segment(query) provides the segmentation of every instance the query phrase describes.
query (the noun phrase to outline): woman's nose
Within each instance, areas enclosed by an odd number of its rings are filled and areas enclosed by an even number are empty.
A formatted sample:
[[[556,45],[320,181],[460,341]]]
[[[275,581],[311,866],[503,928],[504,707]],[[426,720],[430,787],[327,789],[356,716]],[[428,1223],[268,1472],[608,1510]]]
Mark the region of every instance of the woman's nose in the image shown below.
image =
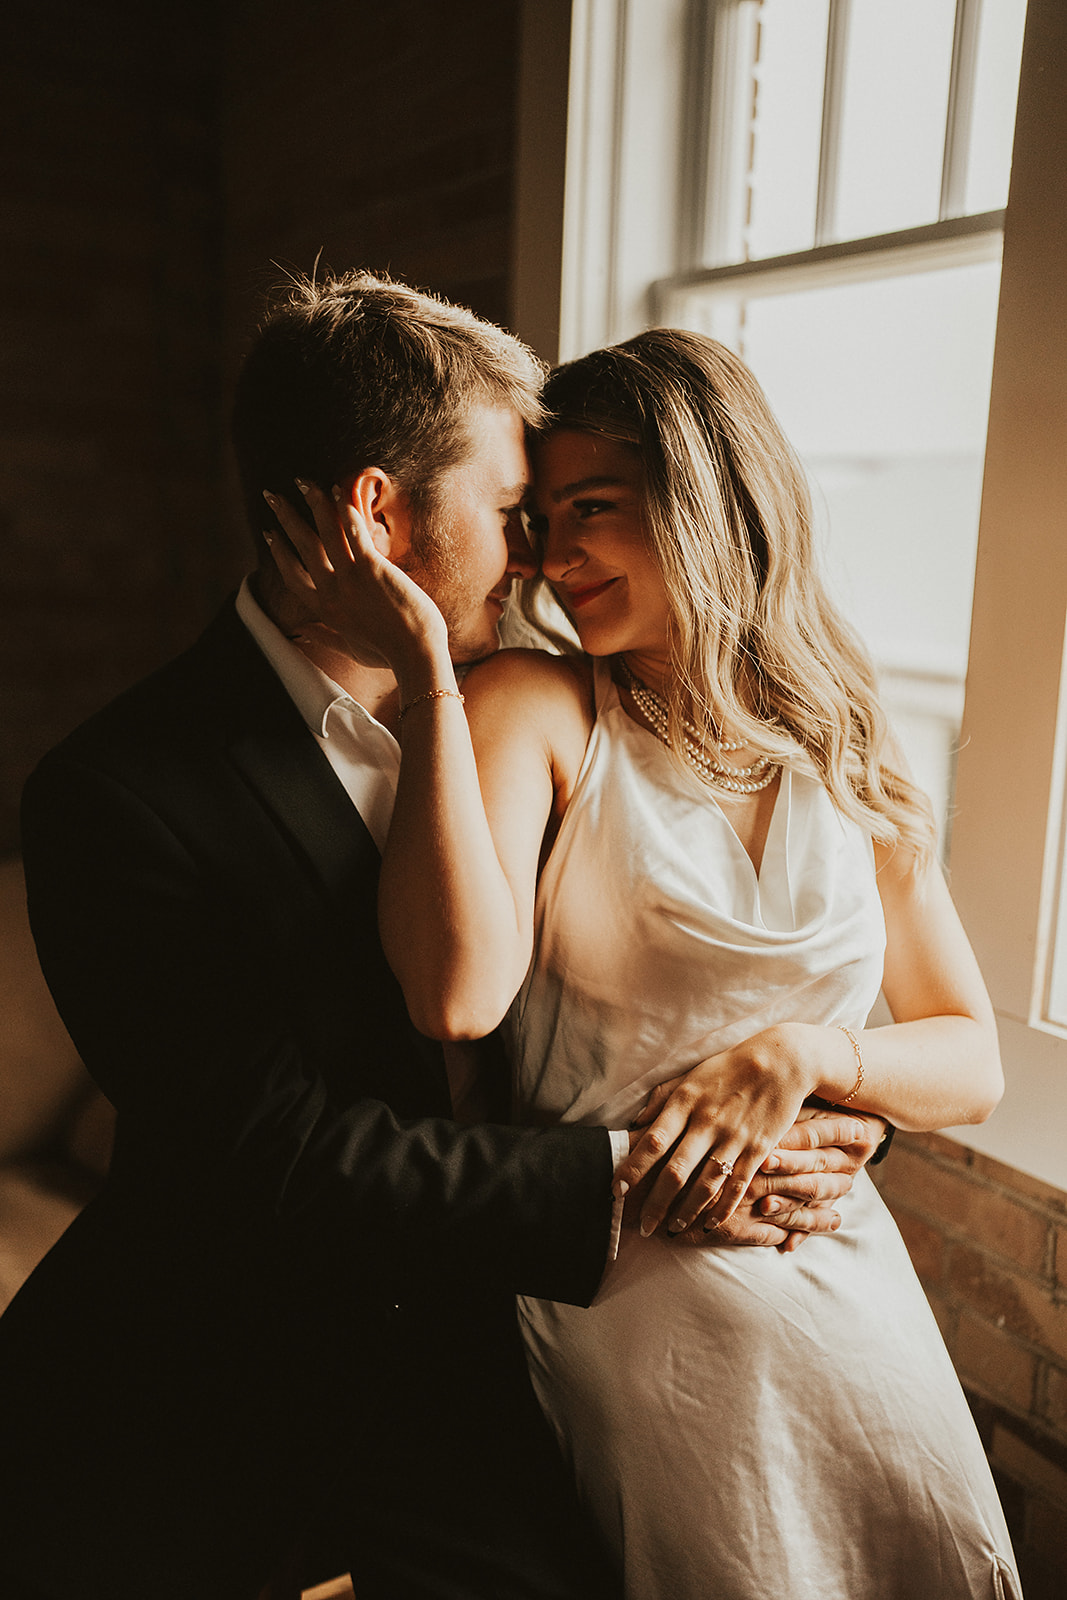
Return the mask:
[[[582,555],[578,546],[566,536],[562,527],[558,523],[555,527],[550,523],[542,539],[541,570],[546,579],[553,582],[558,580],[580,563]]]

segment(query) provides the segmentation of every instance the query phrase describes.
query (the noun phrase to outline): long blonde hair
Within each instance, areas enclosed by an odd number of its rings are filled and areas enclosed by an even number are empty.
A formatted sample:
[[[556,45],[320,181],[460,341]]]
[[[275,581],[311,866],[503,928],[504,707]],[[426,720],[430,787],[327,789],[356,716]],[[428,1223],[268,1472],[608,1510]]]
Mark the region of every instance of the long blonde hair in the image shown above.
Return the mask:
[[[647,536],[666,585],[672,620],[667,698],[670,748],[682,759],[684,718],[711,735],[725,726],[760,752],[786,764],[805,751],[838,809],[887,844],[904,846],[920,862],[933,851],[934,827],[929,802],[907,775],[880,704],[870,657],[828,596],[819,575],[813,541],[810,497],[804,472],[751,373],[727,347],[693,332],[658,328],[554,370],[542,396],[549,414],[547,429],[592,432],[634,449],[644,466]]]

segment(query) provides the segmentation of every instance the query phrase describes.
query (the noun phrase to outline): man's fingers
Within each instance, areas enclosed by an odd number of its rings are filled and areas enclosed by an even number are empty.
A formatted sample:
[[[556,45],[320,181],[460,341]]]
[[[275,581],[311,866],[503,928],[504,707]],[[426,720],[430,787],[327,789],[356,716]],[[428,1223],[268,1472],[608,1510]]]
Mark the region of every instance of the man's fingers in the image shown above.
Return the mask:
[[[699,1224],[676,1236],[670,1236],[675,1247],[697,1246],[702,1248],[723,1246],[784,1247],[791,1236],[788,1230],[767,1219],[757,1218],[748,1207],[741,1207],[723,1224],[704,1227]]]
[[[848,1172],[826,1172],[771,1181],[768,1204],[774,1199],[821,1205],[825,1205],[840,1199],[850,1191],[854,1176]]]
[[[796,1122],[779,1140],[778,1150],[814,1151],[832,1146],[850,1146],[867,1142],[868,1130],[864,1122],[849,1114],[817,1113],[804,1120]]]
[[[769,1178],[759,1175],[750,1184],[748,1198],[757,1205],[762,1214],[773,1214],[793,1204],[829,1204],[848,1193],[852,1185],[852,1175],[848,1173],[807,1173],[791,1176]]]
[[[841,1220],[839,1213],[828,1205],[805,1206],[797,1205],[789,1207],[787,1202],[784,1208],[772,1214],[772,1220],[776,1226],[806,1234],[835,1232],[840,1226]]]

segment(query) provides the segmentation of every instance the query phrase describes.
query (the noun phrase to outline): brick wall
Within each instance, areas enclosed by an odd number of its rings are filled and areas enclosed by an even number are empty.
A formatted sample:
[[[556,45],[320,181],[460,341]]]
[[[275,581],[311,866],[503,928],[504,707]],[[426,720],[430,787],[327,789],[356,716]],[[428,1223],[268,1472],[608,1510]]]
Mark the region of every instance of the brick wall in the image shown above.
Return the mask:
[[[296,23],[291,6],[278,0],[235,0],[229,44],[224,129],[230,367],[240,347],[259,293],[281,275],[270,263],[309,271],[319,251],[328,267],[384,269],[421,287],[430,287],[498,322],[506,317],[513,198],[519,7],[516,0],[397,0],[385,7],[376,0],[310,0]]]
[[[181,8],[148,7],[130,0],[17,0],[5,7],[0,155],[0,647],[0,851],[15,845],[17,803],[23,777],[41,752],[127,683],[175,651],[196,627],[210,580],[219,497],[219,257],[216,8],[207,0],[190,0]]]
[[[992,1463],[1022,1567],[1027,1600],[1062,1600],[1067,1591],[1067,1195],[939,1135],[897,1135],[890,1157],[877,1172],[878,1184],[898,1223],[970,1399]]]
[[[38,755],[117,692],[190,641],[244,568],[247,550],[225,451],[226,395],[264,288],[281,275],[271,260],[306,271],[321,248],[331,266],[382,266],[500,319],[505,312],[512,205],[518,0],[347,0],[311,0],[297,11],[277,0],[188,0],[180,7],[146,6],[139,0],[13,0],[5,9],[0,91],[0,694],[0,854],[17,846],[17,796]]]

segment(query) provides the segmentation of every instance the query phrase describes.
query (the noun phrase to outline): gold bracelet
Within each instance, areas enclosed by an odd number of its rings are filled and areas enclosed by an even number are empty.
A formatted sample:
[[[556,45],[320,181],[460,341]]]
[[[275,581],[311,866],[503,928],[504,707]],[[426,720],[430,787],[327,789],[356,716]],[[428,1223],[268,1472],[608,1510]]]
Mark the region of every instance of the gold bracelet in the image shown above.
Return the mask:
[[[456,698],[461,704],[465,704],[465,698],[460,692],[443,689],[429,691],[417,696],[400,710],[398,719],[401,723],[408,712],[420,703],[434,701],[444,698]]]
[[[849,1028],[843,1025],[838,1025],[839,1030],[845,1035],[851,1045],[855,1055],[858,1067],[856,1082],[850,1093],[837,1102],[838,1105],[848,1105],[859,1092],[864,1081],[864,1066],[860,1047],[854,1034]]]

